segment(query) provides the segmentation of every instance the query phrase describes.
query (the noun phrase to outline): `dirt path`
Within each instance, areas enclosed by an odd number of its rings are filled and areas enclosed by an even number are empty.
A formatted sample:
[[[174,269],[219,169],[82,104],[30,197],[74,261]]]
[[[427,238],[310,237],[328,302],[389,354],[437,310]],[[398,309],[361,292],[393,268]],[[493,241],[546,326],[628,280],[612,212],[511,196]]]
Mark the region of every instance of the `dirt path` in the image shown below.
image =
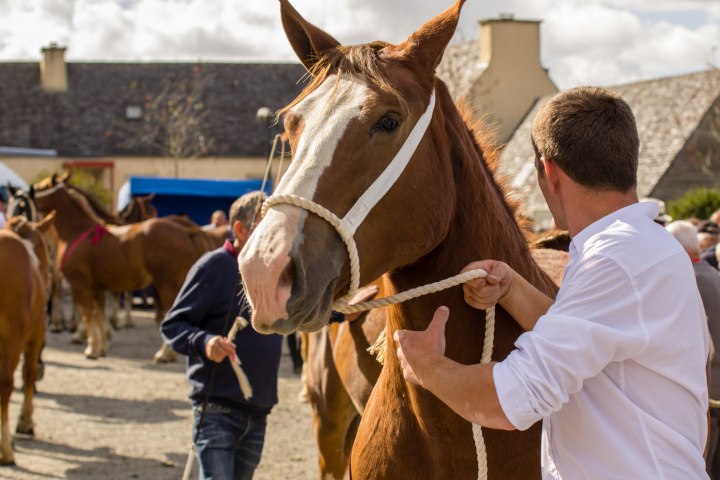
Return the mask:
[[[15,435],[16,466],[0,468],[0,479],[27,480],[70,479],[116,480],[129,479],[180,480],[188,455],[192,425],[187,383],[184,374],[184,357],[170,365],[152,365],[150,361],[161,340],[151,315],[143,311],[134,311],[135,328],[117,331],[111,343],[109,356],[96,361],[86,360],[82,353],[84,346],[70,344],[70,333],[47,334],[47,344],[43,356],[46,366],[45,377],[39,384],[35,404],[35,437]],[[311,428],[311,407],[297,400],[300,383],[299,376],[292,373],[291,361],[285,352],[281,363],[279,385],[280,402],[269,417],[263,457],[254,480],[318,479],[317,450]],[[23,394],[17,387],[11,401],[11,428],[14,433]],[[20,366],[16,374],[16,387],[21,385]],[[197,462],[191,478],[197,479]]]

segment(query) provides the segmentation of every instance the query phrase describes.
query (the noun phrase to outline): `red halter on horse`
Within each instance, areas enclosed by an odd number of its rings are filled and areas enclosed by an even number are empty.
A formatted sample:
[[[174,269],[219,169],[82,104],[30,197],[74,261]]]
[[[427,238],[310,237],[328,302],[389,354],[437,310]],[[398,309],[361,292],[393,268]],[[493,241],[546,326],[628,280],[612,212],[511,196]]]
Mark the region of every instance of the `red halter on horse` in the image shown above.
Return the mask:
[[[284,123],[293,153],[293,162],[276,190],[277,199],[303,198],[328,210],[339,220],[334,227],[325,219],[293,204],[273,204],[241,254],[240,268],[253,311],[253,326],[260,331],[315,331],[327,321],[333,301],[352,291],[352,283],[364,284],[384,273],[385,292],[391,294],[454,276],[473,260],[488,258],[501,259],[550,296],[558,289],[533,259],[515,215],[515,209],[494,174],[498,153],[486,134],[470,125],[457,110],[445,85],[434,74],[456,26],[463,0],[416,31],[406,42],[396,46],[381,42],[345,47],[328,34],[304,20],[286,0],[281,0],[282,24],[297,55],[314,78],[308,87],[284,112]],[[352,452],[353,479],[477,478],[478,467],[470,424],[425,390],[405,382],[396,355],[389,355],[362,418]],[[480,363],[484,334],[484,315],[466,304],[458,287],[387,308],[388,352],[397,350],[391,336],[398,329],[425,330],[437,306],[448,305],[454,315],[446,330],[446,355],[461,364]],[[525,432],[486,431],[485,438],[490,479],[540,477],[540,438],[538,425]],[[497,308],[493,360],[505,358],[522,329],[504,310]],[[348,235],[358,248],[359,282],[352,281]],[[405,150],[410,150],[402,168],[390,174]],[[364,192],[376,190],[380,193],[366,204]],[[386,177],[394,177],[387,188],[375,188]]]

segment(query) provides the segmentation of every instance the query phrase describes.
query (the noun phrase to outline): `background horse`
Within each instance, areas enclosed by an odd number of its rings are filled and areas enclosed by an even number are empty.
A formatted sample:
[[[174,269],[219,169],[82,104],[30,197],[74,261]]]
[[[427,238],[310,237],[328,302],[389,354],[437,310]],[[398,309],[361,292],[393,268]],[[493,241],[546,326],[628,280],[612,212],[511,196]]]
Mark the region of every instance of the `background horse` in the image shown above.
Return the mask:
[[[54,219],[52,214],[39,224],[28,222],[23,217],[12,217],[4,229],[0,230],[0,271],[6,280],[0,290],[0,465],[14,464],[9,421],[9,404],[14,385],[14,374],[22,352],[24,360],[23,365],[24,399],[16,432],[33,435],[33,400],[38,371],[39,356],[44,343],[47,269],[47,250],[43,232],[50,228]]]
[[[314,78],[308,87],[284,112],[284,123],[293,152],[293,163],[274,194],[301,197],[322,206],[341,218],[364,207],[355,203],[394,162],[417,123],[430,117],[428,128],[417,134],[419,141],[401,173],[361,223],[352,225],[359,256],[360,285],[388,271],[383,280],[385,291],[391,294],[456,275],[470,262],[487,257],[503,261],[546,294],[554,296],[558,289],[533,259],[525,237],[516,220],[515,207],[494,175],[498,152],[487,133],[458,112],[445,85],[435,75],[435,70],[455,30],[463,0],[422,27],[405,42],[396,46],[381,42],[349,47],[341,46],[333,37],[304,20],[286,0],[281,0],[282,22],[293,49]],[[483,314],[466,304],[458,287],[387,308],[388,356],[360,423],[351,458],[352,479],[478,478],[478,463],[470,424],[427,391],[404,381],[392,336],[397,329],[423,330],[440,304],[450,307],[451,316],[446,328],[446,356],[465,365],[481,361],[484,335]],[[351,268],[344,240],[326,220],[293,205],[278,205],[269,210],[241,253],[240,267],[248,298],[253,308],[253,326],[261,331],[315,330],[327,322],[332,300],[348,290]],[[489,478],[538,478],[540,474],[540,424],[524,432],[484,430]],[[497,308],[493,360],[505,359],[523,329],[501,308]]]
[[[374,344],[386,324],[385,308],[378,308],[368,312],[352,322],[333,323],[316,332],[307,334],[307,376],[306,380],[309,402],[313,409],[313,422],[318,448],[320,478],[342,480],[346,472],[350,453],[361,417],[374,386],[383,367],[367,349]],[[381,287],[382,281],[373,282]],[[378,296],[384,295],[380,288]]]
[[[34,186],[36,204],[40,211],[57,210],[56,227],[63,244],[60,252],[62,273],[68,281],[88,331],[88,346],[84,354],[89,358],[96,358],[107,353],[107,339],[102,327],[105,323],[103,294],[106,290],[120,292],[140,289],[153,282],[157,291],[162,308],[166,310],[173,302],[185,278],[186,273],[201,254],[208,250],[208,245],[201,235],[197,241],[193,234],[176,222],[158,218],[131,225],[110,227],[111,233],[93,212],[83,197],[72,191],[54,175]]]
[[[118,216],[124,224],[140,222],[149,218],[154,218],[158,217],[157,209],[150,203],[156,194],[152,193],[151,194],[142,196],[132,196],[131,201],[119,212]]]
[[[58,246],[58,238],[56,230],[51,226],[45,233],[48,249],[49,286],[48,297],[48,309],[50,316],[50,331],[59,332],[63,330],[65,322],[63,316],[61,304],[62,282],[57,258]],[[8,184],[8,190],[10,197],[7,205],[6,212],[8,218],[18,216],[32,222],[39,222],[39,215],[30,190],[19,189]]]

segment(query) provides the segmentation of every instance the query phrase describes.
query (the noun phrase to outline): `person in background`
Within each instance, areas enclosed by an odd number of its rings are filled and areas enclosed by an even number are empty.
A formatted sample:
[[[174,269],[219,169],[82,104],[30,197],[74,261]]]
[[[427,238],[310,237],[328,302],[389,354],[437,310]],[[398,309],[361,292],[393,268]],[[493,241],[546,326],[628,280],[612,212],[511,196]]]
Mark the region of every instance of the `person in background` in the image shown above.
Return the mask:
[[[658,207],[659,212],[657,216],[654,220],[657,223],[663,226],[665,226],[670,223],[674,219],[666,213],[666,207],[665,202],[659,199],[650,197],[646,197],[639,200],[639,202],[643,202],[650,201],[656,203]]]
[[[207,230],[211,230],[220,227],[228,225],[228,220],[226,215],[223,210],[217,210],[212,213],[210,220],[210,223],[202,227],[202,229]]]
[[[163,339],[172,349],[187,356],[187,377],[191,387],[189,395],[194,413],[193,439],[195,439],[200,467],[200,479],[250,480],[260,461],[264,443],[267,417],[278,400],[277,391],[278,370],[281,356],[282,335],[260,335],[250,326],[240,329],[233,340],[226,337],[236,318],[250,319],[250,312],[244,297],[236,258],[246,242],[258,217],[265,193],[253,192],[242,196],[233,203],[229,212],[234,240],[227,240],[222,247],[204,254],[190,270],[174,303],[160,326]],[[252,395],[246,399],[230,362],[237,355],[252,389]]]
[[[715,356],[714,339],[720,339],[720,275],[716,269],[700,259],[700,244],[698,239],[696,227],[689,222],[680,220],[671,223],[666,228],[684,248],[692,262],[696,280],[707,318],[710,337],[710,357],[708,365],[709,371],[709,395],[711,399],[720,400],[720,356]],[[710,407],[710,426],[706,466],[706,470],[711,479],[720,480],[720,448],[718,448],[720,440],[720,408],[714,408]]]
[[[701,252],[699,257],[717,270],[718,270],[719,266],[717,257],[715,253],[716,247],[720,240],[720,227],[714,222],[710,220],[703,220],[696,225],[698,238]]]

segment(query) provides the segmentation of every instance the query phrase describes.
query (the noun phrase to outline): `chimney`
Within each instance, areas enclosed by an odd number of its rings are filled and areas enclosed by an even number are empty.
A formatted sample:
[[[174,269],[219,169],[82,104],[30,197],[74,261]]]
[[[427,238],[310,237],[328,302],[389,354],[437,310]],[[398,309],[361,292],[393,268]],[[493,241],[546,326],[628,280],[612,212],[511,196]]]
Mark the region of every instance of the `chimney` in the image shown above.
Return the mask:
[[[65,47],[59,47],[56,42],[52,42],[49,47],[43,47],[41,51],[42,53],[42,59],[40,65],[40,70],[41,86],[44,91],[49,92],[63,92],[68,90],[66,63],[64,59]]]
[[[493,61],[519,63],[536,66],[540,64],[540,46],[539,29],[540,21],[515,20],[513,14],[507,13],[501,13],[498,19],[488,19],[480,21],[480,63],[489,64]]]

